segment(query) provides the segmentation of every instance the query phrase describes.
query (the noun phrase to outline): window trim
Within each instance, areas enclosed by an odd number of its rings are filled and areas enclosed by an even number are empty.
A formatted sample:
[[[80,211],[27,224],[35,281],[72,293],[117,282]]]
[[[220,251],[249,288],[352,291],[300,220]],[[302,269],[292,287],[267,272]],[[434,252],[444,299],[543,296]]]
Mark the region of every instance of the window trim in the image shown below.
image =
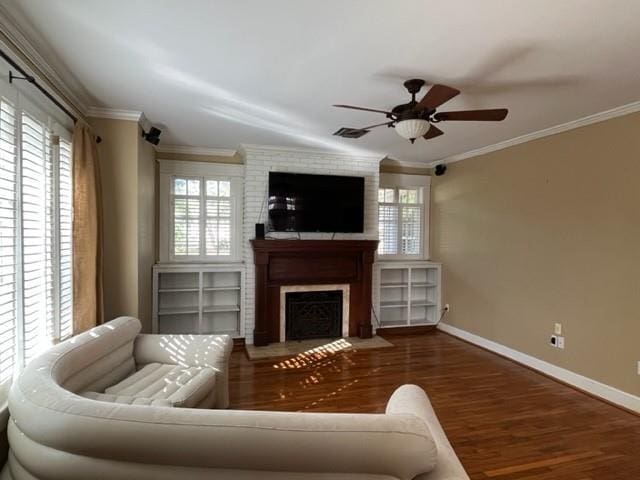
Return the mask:
[[[242,254],[242,235],[243,229],[242,220],[244,189],[244,166],[236,164],[222,164],[209,162],[187,161],[167,159],[158,159],[159,169],[159,257],[160,263],[231,263],[240,261]],[[231,255],[225,256],[207,256],[203,233],[204,224],[200,224],[201,234],[201,254],[197,256],[175,256],[173,249],[173,206],[172,181],[174,177],[199,178],[203,180],[229,180],[231,184],[232,212],[232,230]],[[201,205],[201,222],[203,218],[205,205]],[[200,191],[204,193],[204,183]],[[207,196],[201,194],[201,200]]]
[[[407,255],[399,254],[377,254],[378,259],[386,261],[391,260],[428,260],[430,257],[430,230],[429,226],[430,214],[430,202],[431,176],[425,175],[396,174],[386,173],[381,173],[379,180],[379,188],[391,188],[395,189],[410,188],[423,188],[422,194],[423,198],[422,209],[423,215],[421,225],[421,240],[420,253]],[[376,191],[376,210],[378,213],[380,202],[377,201],[378,196]],[[402,214],[399,210],[398,215]]]

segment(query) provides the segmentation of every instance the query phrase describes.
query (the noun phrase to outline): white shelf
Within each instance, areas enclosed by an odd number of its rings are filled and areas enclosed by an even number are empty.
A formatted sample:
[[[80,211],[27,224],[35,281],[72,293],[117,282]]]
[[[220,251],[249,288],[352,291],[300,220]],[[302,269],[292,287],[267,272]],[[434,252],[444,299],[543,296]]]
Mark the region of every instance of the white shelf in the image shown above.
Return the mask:
[[[410,322],[410,326],[415,326],[430,325],[434,325],[437,323],[424,319],[412,319]]]
[[[240,306],[238,305],[218,305],[214,306],[207,306],[203,307],[203,312],[206,313],[233,312],[239,312],[240,310]]]
[[[424,261],[404,262],[383,262],[376,264],[379,270],[380,286],[378,294],[378,306],[380,327],[406,327],[418,325],[436,324],[440,313],[441,271],[441,265],[437,263]]]
[[[192,307],[181,307],[167,308],[163,308],[158,311],[158,315],[162,316],[165,315],[170,315],[193,314],[199,314],[199,306],[194,306]]]
[[[407,326],[407,320],[405,319],[402,319],[394,321],[389,321],[385,322],[383,326],[386,327],[390,327],[394,326],[401,327]]]
[[[157,291],[160,293],[171,293],[192,292],[198,292],[200,288],[197,287],[193,288],[162,288]]]
[[[224,287],[204,287],[203,290],[207,292],[212,291],[237,291],[241,290],[241,286],[230,286],[226,287],[222,286]]]
[[[408,287],[408,283],[385,283],[380,285],[380,288],[401,288]]]
[[[226,334],[235,337],[244,337],[244,266],[240,264],[219,265],[205,264],[164,264],[154,266],[153,333],[187,334]]]
[[[411,302],[411,306],[413,307],[430,306],[436,306],[437,304],[438,303],[426,300],[416,300]]]
[[[383,308],[407,308],[408,306],[407,302],[403,302],[388,301],[384,302],[380,302],[380,307]]]

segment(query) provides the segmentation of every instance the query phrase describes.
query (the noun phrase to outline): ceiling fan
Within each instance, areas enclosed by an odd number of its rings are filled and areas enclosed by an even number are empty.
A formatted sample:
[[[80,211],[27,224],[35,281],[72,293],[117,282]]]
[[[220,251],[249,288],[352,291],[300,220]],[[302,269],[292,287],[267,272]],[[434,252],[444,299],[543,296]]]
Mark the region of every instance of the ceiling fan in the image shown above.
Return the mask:
[[[333,134],[347,138],[358,138],[368,133],[373,128],[382,126],[393,127],[400,136],[414,143],[417,138],[421,137],[427,140],[440,136],[445,133],[433,124],[445,121],[500,121],[506,119],[508,109],[494,109],[459,111],[437,112],[437,108],[458,95],[460,91],[454,88],[439,84],[433,85],[420,101],[416,101],[416,95],[426,83],[423,79],[411,79],[404,82],[405,87],[411,95],[411,101],[405,104],[398,105],[389,111],[346,105],[332,105],[336,107],[367,111],[384,114],[390,121],[361,128],[351,128],[343,127]]]

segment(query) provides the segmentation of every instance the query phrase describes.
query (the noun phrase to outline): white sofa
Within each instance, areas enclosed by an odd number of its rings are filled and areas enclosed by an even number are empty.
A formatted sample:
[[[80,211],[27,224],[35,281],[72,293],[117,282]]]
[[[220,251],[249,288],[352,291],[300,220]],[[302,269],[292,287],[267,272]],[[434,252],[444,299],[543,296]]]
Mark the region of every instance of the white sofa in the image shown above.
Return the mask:
[[[10,448],[9,460],[0,477],[4,480],[76,480],[99,479],[130,480],[237,479],[298,480],[323,479],[342,480],[351,479],[388,480],[394,479],[463,480],[468,478],[445,436],[425,394],[419,387],[408,385],[399,388],[391,397],[385,414],[337,414],[273,412],[183,408],[98,401],[77,394],[88,390],[98,392],[130,376],[132,362],[138,366],[153,363],[206,366],[215,369],[226,385],[227,365],[222,360],[230,346],[210,336],[139,335],[139,322],[131,318],[120,318],[57,345],[28,365],[12,387],[9,400],[11,417],[8,428]],[[227,388],[216,391],[216,405],[225,405]]]

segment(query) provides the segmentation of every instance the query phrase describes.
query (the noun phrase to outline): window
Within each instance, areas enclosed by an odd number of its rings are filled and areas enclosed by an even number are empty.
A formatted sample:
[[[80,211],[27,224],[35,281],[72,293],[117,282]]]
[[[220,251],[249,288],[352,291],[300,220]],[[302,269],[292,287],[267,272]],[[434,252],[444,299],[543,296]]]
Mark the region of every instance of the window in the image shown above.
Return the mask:
[[[232,213],[231,182],[227,179],[214,179],[173,177],[173,256],[178,257],[199,257],[203,255],[207,257],[231,256],[232,233],[231,229]]]
[[[235,261],[239,259],[240,251],[242,200],[242,178],[234,175],[237,169],[235,165],[225,166],[200,162],[186,162],[161,160],[161,187],[160,191],[161,203],[160,221],[161,235],[160,241],[161,261],[187,262],[192,261]]]
[[[378,215],[380,244],[378,250],[379,256],[414,257],[427,257],[428,229],[428,223],[427,218],[429,193],[428,182],[424,176],[416,176],[385,174],[381,176],[381,186],[378,193]]]
[[[26,99],[2,84],[0,90],[0,382],[8,380],[31,359],[56,340],[68,337],[72,332],[72,177],[70,136]]]

